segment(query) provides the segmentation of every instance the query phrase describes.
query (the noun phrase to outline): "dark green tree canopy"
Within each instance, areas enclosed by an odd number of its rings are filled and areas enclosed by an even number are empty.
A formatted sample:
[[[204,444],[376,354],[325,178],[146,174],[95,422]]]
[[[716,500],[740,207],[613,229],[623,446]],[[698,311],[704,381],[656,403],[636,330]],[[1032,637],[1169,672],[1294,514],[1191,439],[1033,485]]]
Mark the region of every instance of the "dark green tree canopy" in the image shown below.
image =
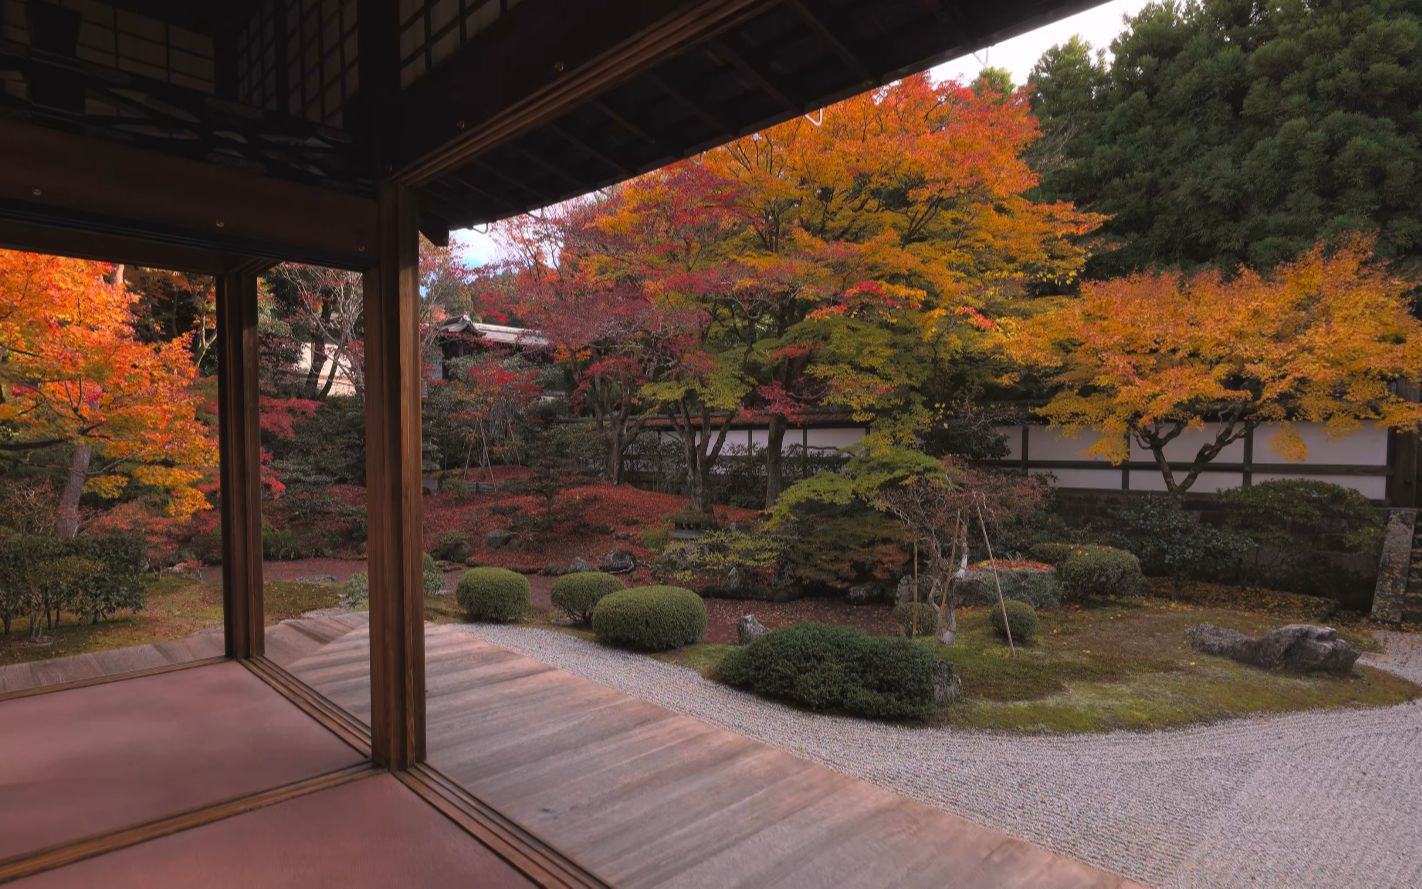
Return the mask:
[[[1087,209],[1113,215],[1103,231],[1112,246],[1094,260],[1088,274],[1106,277],[1158,265],[1270,268],[1315,244],[1355,230],[1376,235],[1378,255],[1413,273],[1422,266],[1422,0],[1202,0],[1148,5],[1112,44],[1110,60],[1077,39],[1046,52],[1034,69],[1035,103],[1045,134],[1036,158],[1048,196],[1074,200]]]

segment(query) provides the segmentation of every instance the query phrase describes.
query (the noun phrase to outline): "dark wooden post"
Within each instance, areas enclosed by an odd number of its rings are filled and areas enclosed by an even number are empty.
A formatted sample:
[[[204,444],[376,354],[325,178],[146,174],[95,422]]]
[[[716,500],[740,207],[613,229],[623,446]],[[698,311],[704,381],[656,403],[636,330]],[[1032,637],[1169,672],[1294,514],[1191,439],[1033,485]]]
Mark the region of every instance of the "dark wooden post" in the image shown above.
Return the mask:
[[[416,197],[405,187],[386,183],[379,188],[379,230],[376,266],[364,276],[369,591],[372,687],[372,757],[377,763],[395,769],[407,769],[425,757],[425,705],[422,564],[422,504],[420,307]]]
[[[257,271],[243,269],[216,277],[219,354],[219,438],[225,646],[228,657],[245,658],[262,655],[264,648],[261,517],[259,409],[257,378]]]

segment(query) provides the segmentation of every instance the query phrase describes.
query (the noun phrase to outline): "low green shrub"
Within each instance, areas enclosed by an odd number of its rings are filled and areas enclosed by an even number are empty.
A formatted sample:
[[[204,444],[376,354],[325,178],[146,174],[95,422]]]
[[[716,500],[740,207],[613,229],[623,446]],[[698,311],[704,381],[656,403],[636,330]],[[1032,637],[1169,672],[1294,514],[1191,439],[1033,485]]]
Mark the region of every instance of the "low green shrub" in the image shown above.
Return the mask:
[[[481,567],[466,571],[459,582],[456,593],[457,600],[468,616],[475,620],[499,622],[514,622],[522,618],[529,607],[529,582],[523,575],[508,569],[491,567]]]
[[[474,552],[467,533],[455,530],[451,530],[441,536],[433,551],[434,555],[438,558],[447,561],[462,563],[469,559]]]
[[[642,546],[655,553],[659,553],[670,544],[670,530],[664,527],[644,529],[639,535]]]
[[[616,591],[605,595],[593,608],[592,627],[597,638],[610,644],[650,651],[670,650],[699,641],[705,633],[707,618],[705,603],[696,593],[683,588],[667,586],[647,586]]]
[[[1060,607],[1062,600],[1062,585],[1056,568],[1027,566],[1019,564],[1013,567],[998,567],[995,579],[993,568],[976,565],[965,572],[954,584],[959,600],[965,604],[989,605],[998,603],[998,585],[1000,584],[1003,598],[1023,602],[1035,608],[1051,609]]]
[[[877,637],[856,628],[815,624],[800,624],[776,630],[727,654],[720,667],[719,679],[731,685],[760,695],[787,701],[817,711],[843,712],[873,718],[896,719],[925,719],[935,711],[932,677],[933,651],[927,646],[904,639]]]
[[[340,606],[349,611],[360,611],[368,609],[369,601],[369,581],[367,572],[355,572],[343,587],[340,599]]]
[[[1096,545],[1081,546],[1067,558],[1060,570],[1064,596],[1071,601],[1079,601],[1091,595],[1115,596],[1138,595],[1145,591],[1144,579],[1138,558],[1130,552],[1112,547]]]
[[[1071,555],[1082,547],[1077,544],[1058,542],[1046,542],[1034,544],[1027,549],[1027,556],[1033,560],[1056,566],[1063,564]]]
[[[550,596],[554,605],[578,622],[585,623],[591,620],[594,607],[605,595],[624,589],[625,585],[618,577],[601,572],[590,571],[569,573],[558,577],[551,585]]]
[[[713,514],[701,511],[690,505],[665,516],[666,520],[676,527],[681,528],[700,530],[710,530],[716,528],[716,520]]]
[[[288,561],[301,558],[303,554],[303,548],[297,534],[292,529],[281,529],[264,526],[262,530],[262,540],[263,558],[269,561]]]
[[[1012,642],[1019,644],[1028,644],[1036,637],[1038,630],[1038,619],[1034,608],[1027,603],[1015,600],[1007,600],[992,608],[992,621],[994,628],[999,636],[1006,639],[1010,628]]]
[[[1219,528],[1201,521],[1199,515],[1184,508],[1179,497],[1168,495],[1148,495],[1134,499],[1126,506],[1113,512],[1109,542],[1136,555],[1146,575],[1171,577],[1177,584],[1186,579],[1217,579],[1234,575],[1238,563],[1249,546],[1249,541],[1237,532]]]
[[[424,553],[422,559],[422,579],[423,591],[427,594],[437,594],[444,588],[444,574],[438,567],[434,559],[429,553]]]
[[[937,627],[938,612],[934,606],[925,602],[905,602],[894,606],[893,616],[903,635],[909,637],[934,635]]]

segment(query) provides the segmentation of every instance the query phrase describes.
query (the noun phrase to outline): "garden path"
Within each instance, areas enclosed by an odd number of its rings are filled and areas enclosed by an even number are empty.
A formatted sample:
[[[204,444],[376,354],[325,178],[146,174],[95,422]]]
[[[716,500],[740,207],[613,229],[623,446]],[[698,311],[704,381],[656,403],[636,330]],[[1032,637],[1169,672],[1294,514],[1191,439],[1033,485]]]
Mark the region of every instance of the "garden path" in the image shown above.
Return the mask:
[[[804,713],[706,680],[691,670],[549,630],[482,625],[459,628],[498,645],[637,697],[788,750],[833,768],[1162,889],[1307,886],[1317,889],[1414,889],[1422,884],[1422,772],[1414,767],[1422,744],[1422,701],[1376,710],[1312,712],[1238,720],[1197,728],[1164,732],[1042,737],[1009,736],[947,728],[916,728]],[[1368,662],[1422,682],[1422,635],[1382,633],[1386,654],[1368,656]]]

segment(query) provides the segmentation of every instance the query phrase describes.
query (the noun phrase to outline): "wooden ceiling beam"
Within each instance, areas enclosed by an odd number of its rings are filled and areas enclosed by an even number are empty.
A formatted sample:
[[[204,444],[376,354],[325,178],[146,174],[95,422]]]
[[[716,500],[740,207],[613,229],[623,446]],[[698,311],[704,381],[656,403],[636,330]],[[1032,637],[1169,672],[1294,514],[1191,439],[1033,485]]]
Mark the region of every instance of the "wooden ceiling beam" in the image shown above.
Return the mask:
[[[0,144],[5,145],[5,163],[0,165],[0,204],[9,208],[8,217],[61,228],[91,229],[112,235],[223,254],[257,256],[355,268],[369,265],[365,255],[375,242],[376,211],[374,199],[278,179],[217,164],[176,157],[0,117]]]
[[[807,9],[802,0],[789,0],[789,6],[820,40],[822,44],[827,46],[847,64],[866,87],[876,81],[875,76],[862,59],[849,47],[847,43],[818,16]]]
[[[637,0],[614,4],[568,4],[559,0],[525,0],[405,90],[401,100],[401,122],[389,128],[401,138],[392,163],[398,180],[413,185],[428,183],[492,147],[553,119],[702,41],[778,5],[781,0]]]
[[[770,97],[788,111],[798,112],[803,110],[804,102],[792,97],[776,84],[772,76],[762,71],[733,48],[724,39],[716,38],[708,44],[712,52],[732,67],[750,87],[757,88]]]

